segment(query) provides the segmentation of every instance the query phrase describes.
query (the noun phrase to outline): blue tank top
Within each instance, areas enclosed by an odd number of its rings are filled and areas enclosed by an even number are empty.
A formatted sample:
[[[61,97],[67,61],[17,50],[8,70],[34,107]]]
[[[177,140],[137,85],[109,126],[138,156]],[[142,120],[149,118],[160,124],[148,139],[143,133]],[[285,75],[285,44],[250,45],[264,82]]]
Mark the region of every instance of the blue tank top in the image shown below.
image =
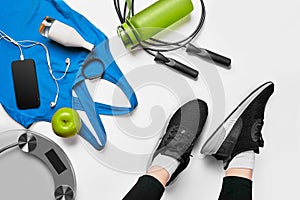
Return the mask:
[[[48,48],[50,55],[53,72],[56,77],[60,77],[64,73],[65,67],[65,60],[67,57],[71,59],[71,64],[68,72],[65,78],[59,81],[60,91],[58,101],[55,108],[51,109],[49,105],[53,100],[56,94],[56,86],[49,73],[45,53],[43,48],[38,46],[27,49],[23,49],[25,58],[30,58],[35,60],[40,97],[40,108],[22,110],[18,109],[16,102],[15,97],[11,66],[12,61],[19,60],[20,53],[18,48],[10,43],[0,40],[0,102],[8,114],[17,122],[27,128],[33,123],[39,121],[45,121],[50,122],[53,114],[61,107],[73,107],[79,110],[85,110],[77,98],[73,99],[72,94],[72,89],[75,84],[81,87],[74,88],[79,92],[84,85],[84,79],[81,75],[81,67],[90,52],[82,48],[73,48],[65,47],[50,40],[39,34],[38,30],[43,19],[48,16],[56,19],[75,28],[84,39],[96,46],[102,43],[107,43],[107,37],[98,29],[84,17],[72,9],[61,0],[14,0],[1,2],[0,13],[0,29],[15,40],[33,40],[45,44]],[[108,45],[96,48],[95,54],[102,60],[112,60],[103,68],[106,70],[103,75],[103,78],[116,83],[121,79],[121,85],[124,85],[123,91],[128,97],[131,104],[131,108],[120,108],[98,103],[93,104],[96,117],[98,118],[100,114],[116,115],[125,114],[134,109],[137,105],[135,94],[112,58]],[[92,137],[88,131],[83,131],[82,136],[87,140]],[[100,150],[100,147],[94,142],[94,147]],[[104,130],[101,120],[98,119],[100,126]],[[104,143],[107,141],[99,139]]]

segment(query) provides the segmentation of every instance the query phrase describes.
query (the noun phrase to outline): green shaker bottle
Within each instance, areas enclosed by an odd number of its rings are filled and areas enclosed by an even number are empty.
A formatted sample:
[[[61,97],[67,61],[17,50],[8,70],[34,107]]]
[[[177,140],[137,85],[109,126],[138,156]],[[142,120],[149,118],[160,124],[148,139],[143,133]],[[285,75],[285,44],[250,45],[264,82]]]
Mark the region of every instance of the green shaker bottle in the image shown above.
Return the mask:
[[[138,45],[139,41],[145,41],[159,32],[164,29],[178,21],[192,12],[193,8],[193,4],[192,4],[191,0],[158,0],[158,1],[135,15],[128,19],[122,25],[118,27],[118,34],[121,38],[124,44],[127,49],[131,49]]]

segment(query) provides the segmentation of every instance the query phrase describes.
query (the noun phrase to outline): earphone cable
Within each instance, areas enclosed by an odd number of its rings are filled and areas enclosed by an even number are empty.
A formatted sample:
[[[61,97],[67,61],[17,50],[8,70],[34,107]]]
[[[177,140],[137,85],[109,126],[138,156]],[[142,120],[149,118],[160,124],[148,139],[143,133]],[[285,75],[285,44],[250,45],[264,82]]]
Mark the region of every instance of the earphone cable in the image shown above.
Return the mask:
[[[1,30],[0,31],[0,40],[3,39],[8,42],[12,43],[18,47],[20,52],[20,60],[24,60],[24,56],[23,51],[20,45],[17,41],[14,40],[10,37],[4,32]]]
[[[12,43],[18,47],[20,51],[20,60],[24,60],[24,57],[22,48],[29,48],[39,45],[45,50],[47,63],[49,73],[51,77],[55,83],[56,87],[56,94],[54,102],[51,102],[51,108],[52,108],[56,105],[58,98],[58,97],[60,90],[59,86],[58,81],[62,80],[66,75],[69,69],[71,63],[69,58],[66,59],[66,67],[64,72],[62,76],[58,78],[53,74],[50,57],[49,51],[47,47],[47,46],[42,43],[36,41],[28,40],[24,40],[16,41],[14,40],[1,30],[0,31],[0,40],[3,39],[8,42]],[[1,149],[0,152],[1,154]]]
[[[28,48],[30,48],[34,46],[38,45],[42,46],[44,50],[45,50],[47,63],[49,71],[50,74],[53,79],[58,81],[64,78],[66,75],[68,71],[70,64],[70,59],[66,58],[68,59],[68,62],[66,62],[67,65],[63,75],[62,76],[58,78],[54,76],[51,64],[50,56],[48,48],[42,43],[34,41],[28,40],[20,40],[22,41],[17,41],[21,47]],[[32,43],[28,45],[21,43]]]

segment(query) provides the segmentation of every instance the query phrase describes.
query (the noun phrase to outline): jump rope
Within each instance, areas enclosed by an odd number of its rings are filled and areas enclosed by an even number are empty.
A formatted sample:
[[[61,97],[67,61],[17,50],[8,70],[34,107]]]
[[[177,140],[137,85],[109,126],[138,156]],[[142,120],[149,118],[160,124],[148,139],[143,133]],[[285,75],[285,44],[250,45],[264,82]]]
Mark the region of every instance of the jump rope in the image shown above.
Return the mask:
[[[159,63],[161,63],[173,68],[188,76],[196,79],[199,72],[187,66],[172,58],[168,58],[163,55],[162,52],[169,52],[177,50],[181,48],[185,48],[188,54],[197,56],[204,59],[212,61],[229,69],[232,60],[228,58],[213,52],[206,49],[197,47],[191,44],[192,40],[198,35],[204,24],[206,15],[206,11],[205,6],[203,0],[200,0],[201,9],[201,13],[199,16],[199,21],[195,29],[190,35],[183,39],[174,42],[166,41],[158,39],[151,37],[145,41],[141,40],[138,32],[134,28],[129,26],[138,41],[138,45],[146,52],[155,58],[154,60]],[[115,10],[117,14],[121,24],[125,23],[129,20],[135,15],[135,11],[134,7],[135,1],[133,0],[126,0],[124,4],[123,11],[121,11],[120,2],[119,0],[114,0],[114,4]],[[119,26],[119,29],[122,29],[122,26]]]

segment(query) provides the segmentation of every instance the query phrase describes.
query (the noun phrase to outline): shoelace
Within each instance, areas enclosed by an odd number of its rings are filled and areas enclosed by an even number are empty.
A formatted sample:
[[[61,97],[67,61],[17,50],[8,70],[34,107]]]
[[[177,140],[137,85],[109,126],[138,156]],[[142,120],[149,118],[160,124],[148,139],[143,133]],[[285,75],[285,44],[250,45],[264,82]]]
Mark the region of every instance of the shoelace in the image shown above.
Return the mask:
[[[261,131],[264,124],[264,122],[265,121],[261,120],[261,123],[257,124],[256,129],[256,131],[254,135],[255,135],[255,139],[257,140],[259,147],[263,147],[264,145],[264,140],[263,140]]]
[[[171,148],[177,147],[176,148],[176,150],[183,153],[181,154],[183,154],[188,151],[188,149],[192,147],[194,144],[193,139],[194,141],[194,137],[191,142],[189,142],[190,138],[189,134],[187,133],[188,131],[184,127],[177,125],[169,128],[167,135],[167,137],[165,140],[165,144]],[[177,143],[181,145],[169,145],[172,142]]]

